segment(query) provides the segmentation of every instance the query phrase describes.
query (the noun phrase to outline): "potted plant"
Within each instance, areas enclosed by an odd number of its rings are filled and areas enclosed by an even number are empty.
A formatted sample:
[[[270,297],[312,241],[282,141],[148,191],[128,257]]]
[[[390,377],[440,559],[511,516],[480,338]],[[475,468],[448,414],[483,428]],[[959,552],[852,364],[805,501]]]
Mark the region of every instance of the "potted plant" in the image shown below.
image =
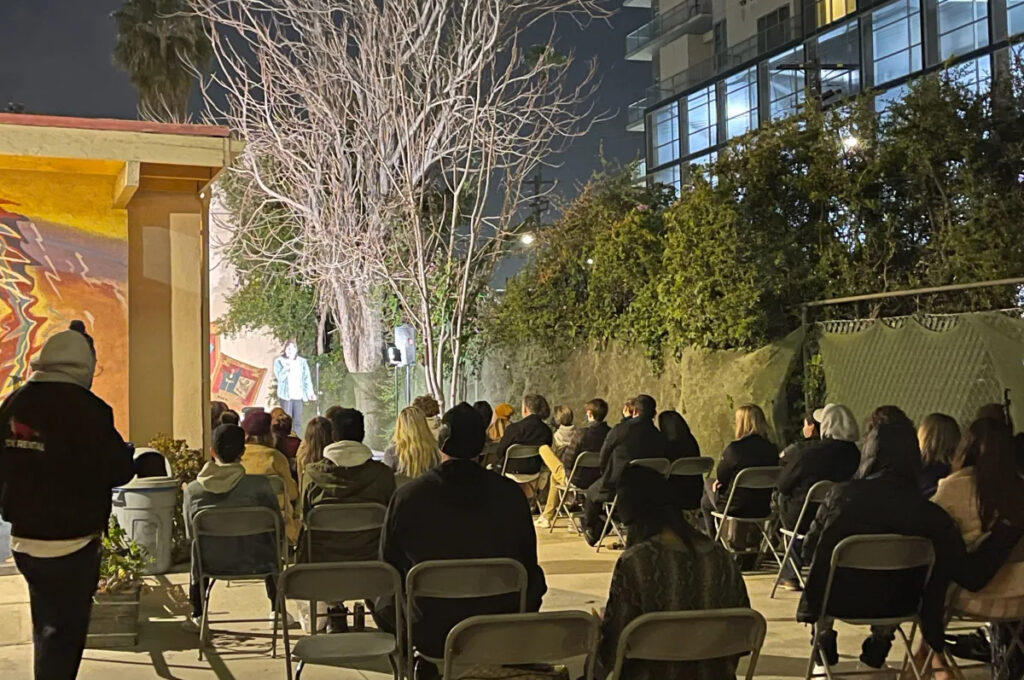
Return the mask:
[[[137,643],[139,623],[139,604],[142,575],[148,560],[144,550],[130,538],[112,515],[109,521],[107,534],[102,538],[102,553],[98,589],[94,596],[86,646],[95,649],[133,647]]]

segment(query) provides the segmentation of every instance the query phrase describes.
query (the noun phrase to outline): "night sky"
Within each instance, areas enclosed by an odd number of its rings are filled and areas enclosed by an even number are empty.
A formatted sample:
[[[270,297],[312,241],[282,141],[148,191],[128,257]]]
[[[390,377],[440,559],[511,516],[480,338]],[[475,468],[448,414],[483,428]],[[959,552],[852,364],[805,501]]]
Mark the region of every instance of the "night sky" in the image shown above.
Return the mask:
[[[126,75],[112,65],[111,54],[115,39],[114,21],[109,15],[122,4],[119,0],[0,0],[0,109],[10,102],[22,103],[28,113],[98,117],[135,118],[135,92]],[[599,152],[611,161],[627,162],[640,156],[642,134],[625,132],[625,107],[642,96],[650,78],[649,63],[623,61],[625,35],[645,21],[645,10],[620,9],[609,23],[595,22],[583,29],[568,21],[558,31],[561,50],[575,49],[578,61],[596,57],[603,78],[595,109],[615,115],[611,120],[596,125],[589,136],[574,141],[570,149],[555,161],[562,165],[549,173],[559,181],[558,194],[572,197],[576,183],[588,177],[599,165]]]

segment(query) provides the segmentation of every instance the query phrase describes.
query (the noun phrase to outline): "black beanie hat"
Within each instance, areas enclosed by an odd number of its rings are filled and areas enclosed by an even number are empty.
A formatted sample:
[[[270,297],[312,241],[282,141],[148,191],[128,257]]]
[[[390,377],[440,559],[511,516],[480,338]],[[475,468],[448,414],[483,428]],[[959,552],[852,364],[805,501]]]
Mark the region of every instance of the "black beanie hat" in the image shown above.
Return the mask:
[[[213,450],[220,461],[226,463],[233,463],[240,457],[245,448],[245,431],[237,425],[229,424],[221,424],[212,433]]]
[[[462,402],[445,413],[442,419],[442,426],[438,435],[440,451],[453,458],[470,459],[479,456],[483,449],[486,439],[486,424],[479,412],[466,402]]]

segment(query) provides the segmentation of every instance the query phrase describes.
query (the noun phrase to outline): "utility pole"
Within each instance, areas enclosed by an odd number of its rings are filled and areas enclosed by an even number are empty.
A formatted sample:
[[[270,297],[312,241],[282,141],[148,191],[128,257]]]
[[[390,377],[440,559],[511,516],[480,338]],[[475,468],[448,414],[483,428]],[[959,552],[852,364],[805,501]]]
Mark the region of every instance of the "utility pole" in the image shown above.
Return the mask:
[[[530,180],[532,187],[532,197],[528,205],[530,212],[527,221],[533,224],[535,228],[541,226],[544,213],[550,211],[550,202],[544,193],[545,187],[554,185],[554,180],[544,180],[541,171],[537,170]]]

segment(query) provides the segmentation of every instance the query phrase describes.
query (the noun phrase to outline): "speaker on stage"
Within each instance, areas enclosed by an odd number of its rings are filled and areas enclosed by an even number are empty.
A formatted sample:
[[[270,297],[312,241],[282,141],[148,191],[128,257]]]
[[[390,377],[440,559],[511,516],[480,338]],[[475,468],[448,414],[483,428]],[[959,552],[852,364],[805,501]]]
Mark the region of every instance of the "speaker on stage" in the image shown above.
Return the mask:
[[[398,363],[392,362],[392,365],[399,366],[412,366],[416,364],[415,351],[415,331],[413,327],[406,324],[394,327],[394,345],[398,352]]]

